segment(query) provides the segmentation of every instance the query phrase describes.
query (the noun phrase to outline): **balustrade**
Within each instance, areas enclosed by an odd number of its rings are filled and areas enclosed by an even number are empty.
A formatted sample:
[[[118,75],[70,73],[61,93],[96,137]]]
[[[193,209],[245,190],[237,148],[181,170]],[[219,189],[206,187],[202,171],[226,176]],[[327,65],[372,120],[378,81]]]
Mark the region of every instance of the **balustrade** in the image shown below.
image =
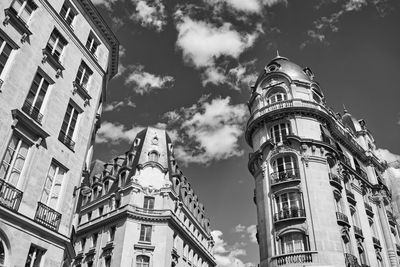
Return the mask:
[[[290,254],[281,255],[275,258],[276,262],[278,266],[289,264],[304,263],[311,263],[313,262],[312,253],[310,252],[305,251],[305,252],[290,253]]]
[[[282,171],[278,171],[270,174],[271,180],[271,184],[275,184],[277,183],[291,181],[296,180],[300,180],[299,169],[297,168],[292,168]]]
[[[0,180],[0,205],[12,210],[17,211],[20,205],[22,199],[23,193],[23,192],[19,190],[10,184],[5,181],[1,179]]]
[[[44,204],[38,201],[38,205],[36,213],[34,219],[36,221],[48,228],[55,231],[59,231],[58,230],[62,215],[53,209]]]

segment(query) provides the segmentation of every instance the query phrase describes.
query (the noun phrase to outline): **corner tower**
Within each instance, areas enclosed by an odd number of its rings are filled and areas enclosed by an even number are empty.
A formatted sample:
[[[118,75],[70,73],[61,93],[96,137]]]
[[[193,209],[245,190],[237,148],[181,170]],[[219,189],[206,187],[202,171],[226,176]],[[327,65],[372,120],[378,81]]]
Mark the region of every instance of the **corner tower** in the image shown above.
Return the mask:
[[[391,217],[390,193],[381,175],[384,168],[374,153],[373,139],[363,120],[357,121],[347,111],[343,117],[327,107],[324,95],[310,68],[303,68],[283,57],[278,56],[267,65],[252,88],[252,94],[248,104],[251,114],[246,127],[246,140],[253,150],[249,157],[248,167],[255,180],[254,200],[257,207],[258,222],[257,235],[260,251],[260,267],[291,266],[398,266],[396,251],[399,243],[398,230]]]
[[[164,130],[149,127],[138,133],[129,150],[122,155],[105,164],[99,161],[93,163],[90,171],[84,176],[82,188],[82,196],[78,205],[76,228],[74,238],[74,245],[77,255],[74,260],[74,266],[136,266],[159,267],[187,266],[210,267],[216,266],[212,251],[214,242],[211,236],[209,221],[205,214],[205,209],[194,192],[188,180],[179,168],[175,160],[171,140]]]

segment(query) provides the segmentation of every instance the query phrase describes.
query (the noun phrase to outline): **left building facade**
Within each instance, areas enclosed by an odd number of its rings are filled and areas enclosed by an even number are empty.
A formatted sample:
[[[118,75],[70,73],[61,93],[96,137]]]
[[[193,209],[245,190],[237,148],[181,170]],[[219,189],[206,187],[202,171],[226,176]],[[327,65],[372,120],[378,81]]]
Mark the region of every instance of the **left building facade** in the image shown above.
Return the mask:
[[[95,133],[99,127],[102,107],[108,82],[118,71],[118,41],[90,0],[1,0],[0,5],[0,182],[0,266],[68,266],[75,253],[70,241],[73,215],[82,172],[91,160]]]

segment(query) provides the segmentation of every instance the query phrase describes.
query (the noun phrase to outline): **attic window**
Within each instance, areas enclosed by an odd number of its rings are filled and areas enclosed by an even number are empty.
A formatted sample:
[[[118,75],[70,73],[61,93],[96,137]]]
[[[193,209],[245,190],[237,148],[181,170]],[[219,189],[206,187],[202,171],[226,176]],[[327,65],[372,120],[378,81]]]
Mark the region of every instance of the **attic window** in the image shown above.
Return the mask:
[[[313,79],[314,77],[314,75],[310,68],[306,67],[307,68],[303,69],[304,73],[308,76],[309,76],[310,79]]]
[[[159,158],[159,153],[156,151],[151,151],[150,153],[149,151],[148,158],[149,161],[158,162]]]
[[[273,72],[278,70],[280,66],[278,64],[274,63],[272,63],[272,64],[266,67],[266,71],[269,72]]]

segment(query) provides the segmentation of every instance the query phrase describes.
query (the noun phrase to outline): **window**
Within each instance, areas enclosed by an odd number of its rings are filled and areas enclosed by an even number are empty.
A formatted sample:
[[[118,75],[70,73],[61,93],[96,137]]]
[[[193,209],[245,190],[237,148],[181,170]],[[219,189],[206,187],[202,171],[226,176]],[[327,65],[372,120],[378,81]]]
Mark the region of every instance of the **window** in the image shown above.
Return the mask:
[[[64,48],[67,44],[67,42],[65,39],[57,29],[54,29],[50,37],[46,47],[46,51],[56,59],[56,61],[60,61],[61,56]]]
[[[100,44],[100,43],[93,33],[94,32],[90,32],[90,33],[87,40],[86,44],[86,48],[89,50],[92,55],[95,55],[98,47]]]
[[[136,267],[149,267],[150,259],[148,256],[142,255],[140,255],[136,257]]]
[[[362,241],[358,241],[358,250],[360,261],[361,266],[363,266],[367,265],[367,260],[365,251],[362,244]]]
[[[38,122],[40,123],[42,118],[41,110],[44,99],[46,95],[46,93],[50,83],[43,76],[43,75],[38,72],[37,72],[35,76],[30,89],[27,97],[24,104],[23,110],[27,113],[34,119]]]
[[[109,241],[113,241],[115,237],[116,227],[114,226],[115,227],[111,227],[109,233]]]
[[[60,202],[60,195],[61,197],[63,183],[66,171],[56,163],[52,162],[48,171],[41,198],[41,202],[46,205],[54,209],[57,209],[57,207]]]
[[[298,173],[297,161],[296,161],[294,157],[290,155],[285,155],[287,156],[280,157],[276,159],[272,162],[272,167],[273,171],[272,175],[272,179],[280,181],[288,179],[295,177]]]
[[[14,133],[9,143],[0,165],[0,178],[13,185],[17,186],[19,179],[23,169],[24,165],[29,149],[29,145],[24,140]]]
[[[281,123],[274,126],[270,129],[270,136],[272,139],[274,143],[279,143],[286,139],[286,136],[290,134],[291,130],[290,129],[290,124],[288,123]]]
[[[292,232],[281,236],[280,241],[280,252],[281,254],[285,254],[297,252],[308,251],[308,244],[307,237],[304,233],[298,232]]]
[[[8,59],[9,58],[12,51],[12,47],[6,40],[5,41],[1,35],[0,36],[0,76],[6,64]]]
[[[83,88],[86,89],[90,77],[93,73],[91,69],[87,66],[87,64],[82,61],[79,67],[76,78],[75,77],[75,82]]]
[[[63,5],[60,11],[60,13],[61,17],[65,20],[68,25],[72,27],[72,24],[74,19],[77,14],[77,12],[70,2],[69,0],[66,0]]]
[[[90,211],[88,212],[87,213],[87,220],[90,221],[92,217],[92,212]]]
[[[96,247],[98,238],[98,233],[94,233],[92,237],[92,247]]]
[[[356,208],[351,206],[350,209],[351,214],[353,223],[354,226],[359,227],[361,226],[358,214]]]
[[[5,262],[5,251],[3,243],[0,237],[0,267],[4,267],[5,265],[4,266]]]
[[[99,216],[102,216],[104,208],[103,207],[99,207]]]
[[[86,242],[86,238],[82,238],[81,241],[81,251],[84,251],[85,249]]]
[[[289,193],[284,193],[279,195],[275,197],[275,202],[277,214],[276,212],[275,217],[275,221],[279,220],[298,217],[302,217],[306,214],[304,214],[304,209],[303,205],[302,196],[300,192],[287,192]]]
[[[139,241],[151,242],[151,238],[152,226],[150,225],[141,225],[140,237]]]
[[[318,103],[321,103],[323,97],[322,96],[320,93],[313,89],[312,92],[312,96],[314,101]]]
[[[64,118],[59,136],[59,140],[63,142],[65,144],[72,149],[73,149],[74,145],[74,142],[72,141],[74,133],[75,128],[77,123],[78,115],[79,113],[76,107],[69,103]]]
[[[11,6],[11,10],[26,24],[28,23],[32,13],[37,7],[33,0],[14,0],[14,1]]]
[[[186,244],[184,244],[183,249],[183,255],[186,259],[188,255],[188,245]]]
[[[151,151],[150,153],[149,151],[148,157],[149,161],[158,162],[159,158],[159,153],[156,151]]]
[[[271,104],[282,101],[287,100],[287,95],[284,93],[281,92],[273,94],[268,97],[267,102],[269,104]]]
[[[154,197],[150,197],[146,196],[144,198],[144,203],[143,207],[144,209],[148,209],[150,210],[154,209]]]
[[[111,267],[111,257],[106,257],[105,260],[105,267]]]
[[[41,265],[41,261],[43,256],[45,252],[46,251],[35,246],[31,245],[30,249],[29,250],[25,265],[25,267],[38,267]]]

